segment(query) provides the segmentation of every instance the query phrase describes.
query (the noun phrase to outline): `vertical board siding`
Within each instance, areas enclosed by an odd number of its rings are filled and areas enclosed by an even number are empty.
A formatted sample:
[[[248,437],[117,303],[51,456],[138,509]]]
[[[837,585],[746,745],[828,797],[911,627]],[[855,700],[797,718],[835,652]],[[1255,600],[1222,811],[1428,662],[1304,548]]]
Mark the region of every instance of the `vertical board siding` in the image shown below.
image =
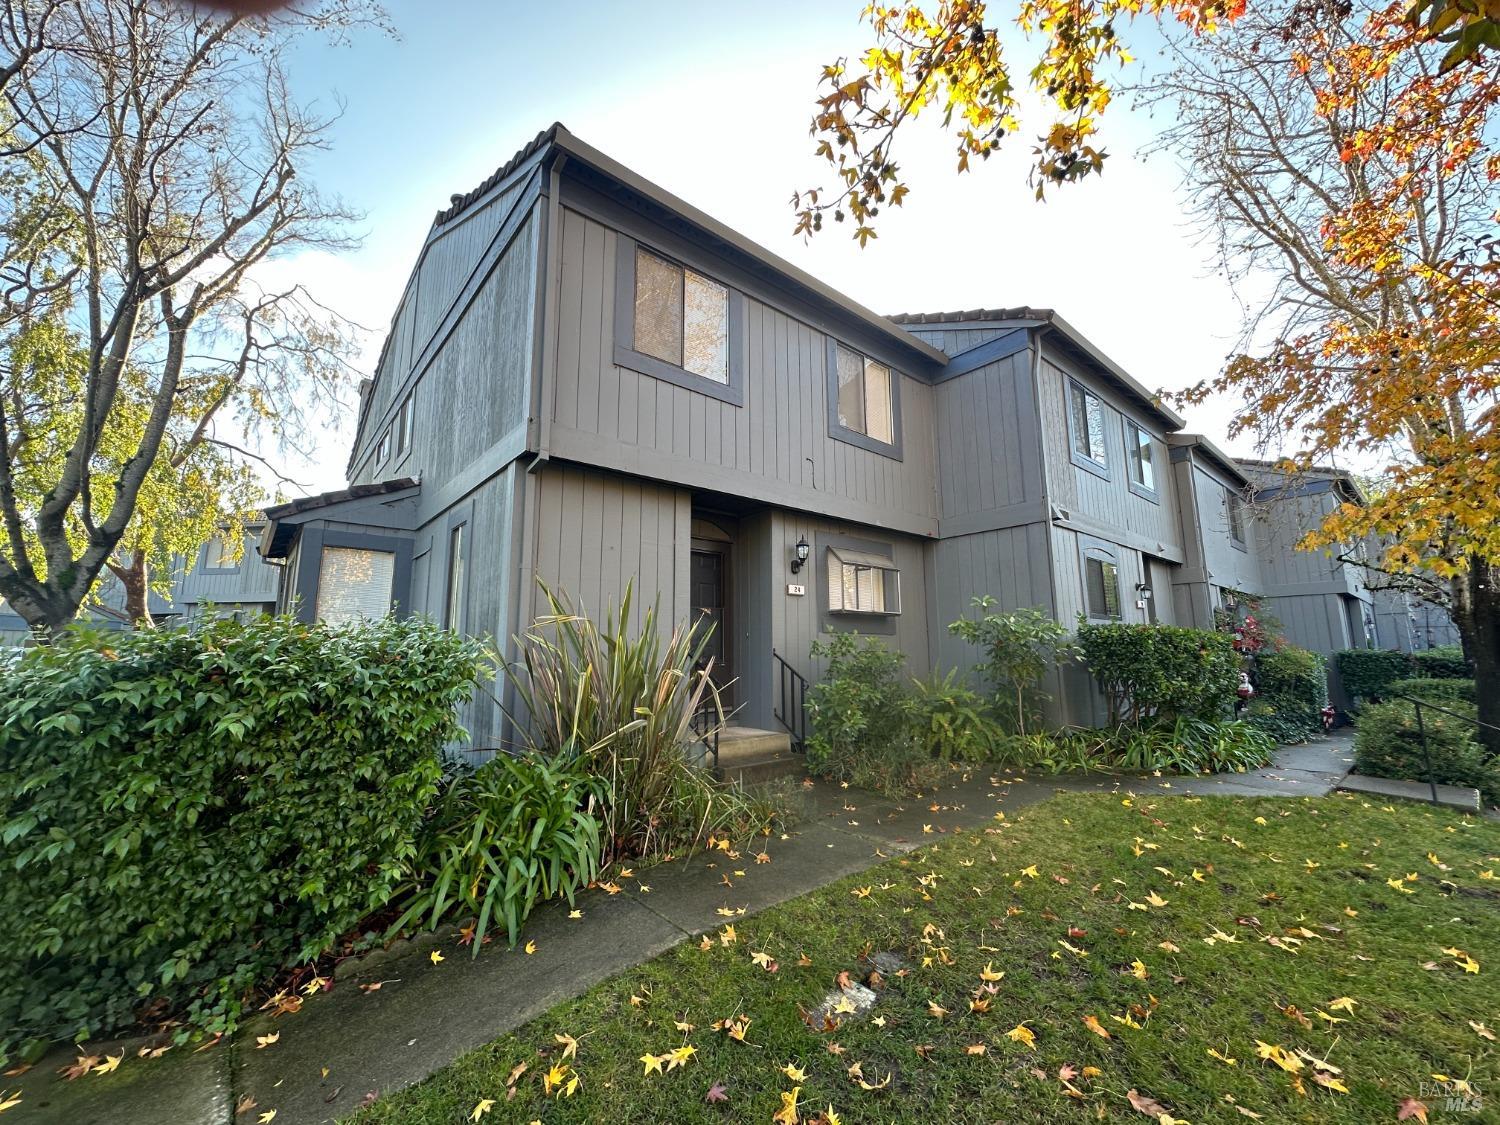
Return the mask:
[[[935,666],[942,671],[955,668],[967,673],[982,656],[977,650],[950,634],[948,625],[971,612],[971,599],[987,595],[996,598],[998,612],[1035,607],[1052,614],[1054,603],[1047,545],[1048,527],[1042,523],[1033,524],[939,540],[931,546],[932,572],[930,576],[935,595],[935,619],[931,625],[935,644]]]
[[[875,508],[930,519],[936,517],[932,387],[903,375],[900,390],[903,457],[900,461],[828,437],[825,333],[747,294],[744,298],[745,404],[740,406],[613,364],[617,232],[599,221],[564,206],[559,316],[552,329],[557,359],[550,404],[558,448],[563,450],[570,431],[579,436],[570,452],[616,468],[629,465],[636,450],[665,456],[651,475],[689,485],[701,483],[704,470],[724,470],[744,479],[743,491],[754,492],[757,480],[775,482],[778,496],[816,509],[829,494]],[[722,474],[715,473],[721,491],[728,487]]]
[[[937,448],[937,483],[941,515],[945,518],[999,511],[1012,506],[1042,500],[1043,484],[1041,435],[1034,421],[1036,409],[1030,370],[1030,353],[1028,349],[932,387],[936,432],[943,437]]]
[[[479,288],[465,312],[414,385],[413,439],[408,451],[376,464],[374,455],[399,397],[405,395],[409,374],[492,241],[514,198],[507,194],[429,245],[393,321],[392,332],[367,405],[351,482],[364,483],[408,475],[439,486],[528,417],[539,225],[534,210]]]
[[[687,491],[556,464],[538,473],[535,511],[528,514],[533,528],[534,576],[555,590],[567,594],[577,610],[597,619],[621,603],[628,583],[632,588],[631,626],[639,629],[646,611],[656,604],[660,629],[665,632],[687,619],[691,505]],[[545,597],[533,581],[522,602],[530,607],[523,627],[547,611]]]
[[[1198,522],[1201,529],[1204,563],[1208,580],[1215,585],[1255,593],[1263,588],[1260,554],[1257,541],[1259,532],[1258,521],[1252,518],[1248,507],[1245,512],[1245,526],[1246,544],[1244,549],[1235,546],[1230,537],[1225,487],[1234,487],[1234,482],[1209,470],[1194,459],[1194,489]]]
[[[1047,466],[1049,493],[1053,503],[1100,525],[1121,529],[1149,540],[1181,547],[1175,477],[1169,466],[1169,452],[1163,436],[1162,422],[1129,405],[1100,379],[1081,368],[1063,364],[1058,358],[1044,356],[1040,366],[1041,413],[1049,454]],[[1067,414],[1067,388],[1071,379],[1100,397],[1104,408],[1104,433],[1108,462],[1108,480],[1073,464]],[[1125,444],[1125,421],[1127,417],[1152,435],[1157,500],[1153,501],[1130,491]]]
[[[906,325],[907,331],[951,356],[956,356],[990,340],[1012,332],[1013,328],[975,328],[956,325],[951,327],[928,325]]]

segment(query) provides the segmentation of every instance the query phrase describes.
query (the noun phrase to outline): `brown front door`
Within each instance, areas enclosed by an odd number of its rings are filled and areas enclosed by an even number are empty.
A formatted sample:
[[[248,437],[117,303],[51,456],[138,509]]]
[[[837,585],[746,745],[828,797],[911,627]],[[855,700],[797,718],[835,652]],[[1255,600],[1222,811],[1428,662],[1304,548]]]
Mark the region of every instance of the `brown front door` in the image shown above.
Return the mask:
[[[728,594],[729,544],[695,540],[691,552],[690,594],[692,619],[703,623],[702,627],[710,630],[704,647],[702,664],[712,661],[711,677],[720,690],[723,704],[726,710],[731,706],[733,673],[731,661]]]

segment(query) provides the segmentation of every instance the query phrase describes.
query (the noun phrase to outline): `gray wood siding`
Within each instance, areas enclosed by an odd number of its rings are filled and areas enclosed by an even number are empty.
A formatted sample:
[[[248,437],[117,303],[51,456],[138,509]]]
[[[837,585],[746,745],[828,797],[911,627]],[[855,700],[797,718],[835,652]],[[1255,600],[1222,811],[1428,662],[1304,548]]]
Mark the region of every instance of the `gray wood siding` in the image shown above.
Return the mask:
[[[196,604],[208,602],[225,607],[242,604],[269,604],[277,601],[281,569],[265,563],[256,550],[259,533],[259,527],[246,534],[240,559],[232,569],[206,570],[207,545],[200,547],[190,567],[185,567],[175,578],[169,603],[178,611],[185,611]]]
[[[1032,352],[1028,349],[932,387],[937,433],[942,437],[937,446],[938,490],[944,532],[983,529],[988,515],[1004,523],[1007,511],[1020,520],[1041,520],[1044,483],[1041,436],[1035,421],[1037,412],[1031,369]],[[1021,505],[1035,505],[1031,512],[1018,512]]]
[[[1182,557],[1175,482],[1168,466],[1168,453],[1161,422],[1129,404],[1102,380],[1044,348],[1039,375],[1042,423],[1047,454],[1048,494],[1052,505],[1067,510],[1071,519],[1102,537],[1130,543],[1175,559]],[[1105,479],[1072,463],[1066,392],[1071,378],[1099,397],[1104,407],[1104,430],[1110,479]],[[1146,499],[1129,490],[1123,423],[1127,417],[1152,436],[1157,500]]]
[[[506,195],[428,245],[393,323],[391,340],[374,383],[357,444],[351,483],[365,483],[405,476],[420,477],[429,492],[455,479],[494,447],[523,433],[530,406],[539,221],[534,212],[527,216],[504,252],[485,274],[484,254],[516,200]],[[408,392],[413,396],[412,441],[404,454],[392,450],[383,463],[375,461],[379,443]],[[472,297],[445,338],[438,331],[472,279]],[[436,350],[412,382],[413,367],[435,341]]]
[[[536,578],[569,595],[576,607],[596,617],[621,600],[628,582],[633,584],[632,625],[639,626],[646,610],[655,602],[663,631],[686,620],[688,615],[691,500],[686,490],[555,464],[536,473],[529,521],[530,555],[521,576],[522,604],[530,607],[524,625],[546,611],[545,599],[536,585]]]
[[[950,327],[929,325],[917,325],[905,326],[909,332],[951,356],[958,355],[990,340],[1013,331],[1011,327],[978,327],[956,324]]]
[[[771,644],[789,663],[811,681],[819,679],[827,669],[823,661],[811,658],[811,644],[820,634],[820,606],[826,594],[826,560],[815,551],[806,568],[794,577],[787,567],[798,539],[805,537],[810,544],[817,544],[820,535],[841,535],[889,544],[900,575],[902,613],[891,620],[895,633],[877,638],[890,648],[906,654],[908,671],[913,675],[925,675],[930,669],[927,593],[929,580],[928,561],[932,543],[875,528],[787,512],[772,512],[765,542],[770,552],[763,571],[769,576],[770,594],[769,603]],[[808,593],[800,597],[786,593],[788,583],[804,584]],[[769,665],[770,651],[746,654],[750,659],[763,660]],[[740,564],[758,572],[760,561],[747,558]]]
[[[1332,492],[1259,501],[1254,507],[1258,543],[1267,592],[1292,594],[1298,586],[1336,587],[1341,592],[1358,593],[1362,588],[1358,568],[1338,561],[1324,549],[1298,550],[1295,546],[1307,532],[1321,525],[1325,518],[1339,507],[1340,502]]]
[[[935,607],[932,630],[936,668],[943,670],[954,668],[967,672],[980,657],[979,651],[949,634],[948,624],[970,613],[971,598],[987,595],[995,597],[999,611],[1036,607],[1052,614],[1054,601],[1048,554],[1048,527],[1043,523],[1032,524],[946,539],[932,544],[932,588]]]
[[[833,439],[828,434],[825,333],[750,294],[745,294],[746,400],[742,407],[613,364],[617,232],[597,219],[563,207],[558,315],[551,330],[556,352],[555,372],[550,381],[550,450],[556,456],[659,479],[886,526],[935,531],[934,438],[931,386],[904,376],[900,388],[903,459],[898,460]]]
[[[1215,586],[1257,593],[1264,589],[1259,540],[1260,529],[1247,504],[1244,521],[1246,543],[1242,549],[1231,540],[1225,488],[1238,488],[1234,482],[1195,459],[1193,463],[1193,488],[1197,519],[1202,539],[1203,559],[1207,582]]]

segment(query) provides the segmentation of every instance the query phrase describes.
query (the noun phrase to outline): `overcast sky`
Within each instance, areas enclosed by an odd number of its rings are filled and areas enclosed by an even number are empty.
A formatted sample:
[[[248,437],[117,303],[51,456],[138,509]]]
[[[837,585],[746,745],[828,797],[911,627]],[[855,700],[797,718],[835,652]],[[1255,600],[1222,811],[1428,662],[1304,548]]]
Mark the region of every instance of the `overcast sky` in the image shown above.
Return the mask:
[[[367,35],[346,49],[308,48],[294,58],[294,79],[303,100],[347,104],[328,153],[308,174],[366,214],[363,249],[334,258],[310,254],[276,265],[341,312],[375,330],[360,367],[368,375],[431,218],[453,195],[472,188],[553,120],[633,169],[880,313],[1025,305],[1053,307],[1149,388],[1176,388],[1217,372],[1240,332],[1242,310],[1181,212],[1175,168],[1165,159],[1139,160],[1153,123],[1120,99],[1105,120],[1105,143],[1113,155],[1102,178],[1053,191],[1046,203],[1035,202],[1025,180],[1033,137],[1046,123],[1033,113],[1003,155],[956,177],[951,142],[933,127],[914,133],[897,150],[912,192],[902,209],[882,213],[877,238],[864,250],[831,223],[810,245],[792,237],[791,192],[828,181],[807,134],[820,66],[868,45],[868,29],[857,22],[860,0],[718,4],[668,2],[520,4],[462,0],[390,0],[396,40]],[[283,466],[309,492],[341,487],[353,429],[352,405],[315,436],[311,460],[280,453]],[[1189,426],[1223,443],[1233,404],[1217,403],[1189,412]],[[1142,62],[1130,75],[1150,74],[1158,40],[1149,22],[1129,33]],[[1030,69],[1023,46],[1017,70]]]

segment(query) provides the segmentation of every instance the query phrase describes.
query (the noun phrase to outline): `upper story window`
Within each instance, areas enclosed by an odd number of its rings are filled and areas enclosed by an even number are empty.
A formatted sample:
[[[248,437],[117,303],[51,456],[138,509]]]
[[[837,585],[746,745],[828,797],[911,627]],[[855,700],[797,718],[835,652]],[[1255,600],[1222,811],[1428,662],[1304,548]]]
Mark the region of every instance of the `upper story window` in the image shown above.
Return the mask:
[[[1156,487],[1152,437],[1135,422],[1127,419],[1125,425],[1126,452],[1129,480],[1133,490],[1155,493]]]
[[[830,436],[888,456],[901,457],[899,374],[890,367],[830,338],[828,350],[829,378],[829,430]]]
[[[636,257],[634,348],[638,351],[708,379],[727,385],[729,381],[728,356],[729,312],[728,288],[702,275],[638,247]]]
[[[1105,436],[1104,403],[1098,396],[1078,383],[1070,380],[1068,385],[1070,442],[1074,462],[1086,468],[1107,472],[1108,464]]]
[[[828,608],[830,612],[887,615],[898,615],[901,611],[899,573],[892,559],[877,554],[849,549],[829,547],[828,552]]]
[[[725,284],[620,235],[616,282],[614,362],[618,365],[738,405],[743,405],[741,361],[738,352],[743,320],[742,297]]]
[[[205,545],[203,569],[207,571],[232,571],[238,569],[238,563],[234,558],[230,545],[223,535],[217,535]]]
[[[413,409],[413,396],[408,396],[401,405],[394,424],[395,438],[395,452],[399,456],[405,453],[410,446],[412,431]]]
[[[1226,487],[1225,494],[1226,515],[1229,534],[1232,542],[1242,547],[1246,544],[1245,511],[1243,499],[1235,490]]]
[[[1118,620],[1122,615],[1117,561],[1105,551],[1091,548],[1084,552],[1084,575],[1087,615],[1091,618]]]
[[[375,461],[376,465],[383,464],[389,457],[391,452],[392,438],[392,430],[388,427],[380,438],[376,448]]]

